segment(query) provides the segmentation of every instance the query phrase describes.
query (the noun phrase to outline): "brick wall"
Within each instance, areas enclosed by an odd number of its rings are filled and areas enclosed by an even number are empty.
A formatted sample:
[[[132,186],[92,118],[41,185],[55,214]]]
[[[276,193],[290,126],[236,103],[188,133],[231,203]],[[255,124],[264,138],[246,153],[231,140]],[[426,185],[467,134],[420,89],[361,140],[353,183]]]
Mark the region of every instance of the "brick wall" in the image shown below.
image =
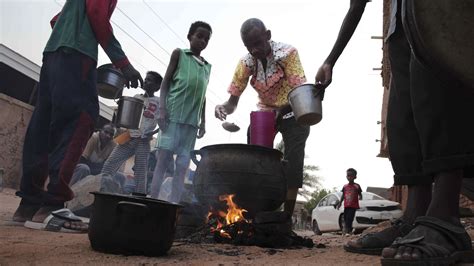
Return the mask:
[[[0,94],[0,168],[4,168],[5,172],[3,178],[4,183],[3,186],[17,189],[19,187],[21,176],[21,161],[24,138],[29,121],[33,111],[33,106],[27,104],[1,93]]]

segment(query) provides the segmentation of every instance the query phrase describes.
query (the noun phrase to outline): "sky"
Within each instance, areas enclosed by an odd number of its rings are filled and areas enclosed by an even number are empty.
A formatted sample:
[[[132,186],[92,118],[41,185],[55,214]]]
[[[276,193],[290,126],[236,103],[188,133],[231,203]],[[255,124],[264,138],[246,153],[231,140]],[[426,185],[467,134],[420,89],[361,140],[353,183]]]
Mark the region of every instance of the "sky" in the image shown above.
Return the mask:
[[[350,0],[174,0],[120,0],[112,17],[114,32],[131,62],[144,77],[147,70],[157,71],[164,75],[172,50],[176,48],[188,48],[187,33],[191,23],[198,20],[206,21],[213,27],[213,33],[208,46],[201,54],[213,66],[207,93],[206,126],[207,134],[196,142],[196,149],[209,145],[227,143],[246,143],[246,129],[249,124],[250,112],[256,110],[257,95],[249,85],[241,97],[237,111],[228,117],[227,121],[237,123],[242,129],[235,133],[229,133],[220,126],[222,122],[214,117],[214,107],[228,99],[227,89],[238,61],[247,52],[240,38],[240,26],[247,18],[259,17],[271,31],[273,40],[290,44],[297,47],[308,81],[313,83],[316,71],[330,52],[349,6]],[[320,170],[316,174],[320,176],[323,187],[329,189],[335,188],[339,190],[346,181],[345,170],[351,166],[359,172],[357,181],[364,189],[368,186],[389,187],[393,184],[393,172],[388,159],[376,157],[380,148],[380,125],[383,88],[380,71],[372,69],[381,67],[382,55],[382,41],[370,37],[382,35],[382,1],[373,1],[368,3],[363,17],[354,35],[334,68],[332,84],[327,88],[323,104],[323,118],[321,122],[311,127],[311,132],[306,144],[306,155],[305,164],[318,166]],[[60,10],[65,0],[0,0],[0,42],[41,66],[42,51],[51,32],[49,21]],[[100,49],[98,66],[110,62]],[[129,89],[124,94],[129,95],[140,93],[140,89]],[[277,136],[276,144],[282,137]],[[104,101],[110,105],[114,102]]]

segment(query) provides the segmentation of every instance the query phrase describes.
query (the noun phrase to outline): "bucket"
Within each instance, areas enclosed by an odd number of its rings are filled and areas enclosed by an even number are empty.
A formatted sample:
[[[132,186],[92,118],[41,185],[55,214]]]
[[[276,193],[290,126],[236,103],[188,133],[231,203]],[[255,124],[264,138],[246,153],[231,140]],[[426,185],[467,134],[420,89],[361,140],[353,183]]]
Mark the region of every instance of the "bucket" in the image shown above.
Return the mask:
[[[272,111],[253,111],[250,115],[250,144],[264,146],[269,148],[273,148],[274,138],[276,134],[275,125],[275,113]]]
[[[294,113],[295,118],[298,123],[304,125],[314,125],[320,122],[322,118],[322,97],[323,89],[318,89],[312,84],[303,84],[293,89],[288,95],[288,99]]]
[[[140,120],[143,112],[144,106],[144,101],[140,99],[126,96],[122,96],[118,102],[118,109],[115,124],[119,127],[123,127],[129,129],[138,129],[140,124]]]

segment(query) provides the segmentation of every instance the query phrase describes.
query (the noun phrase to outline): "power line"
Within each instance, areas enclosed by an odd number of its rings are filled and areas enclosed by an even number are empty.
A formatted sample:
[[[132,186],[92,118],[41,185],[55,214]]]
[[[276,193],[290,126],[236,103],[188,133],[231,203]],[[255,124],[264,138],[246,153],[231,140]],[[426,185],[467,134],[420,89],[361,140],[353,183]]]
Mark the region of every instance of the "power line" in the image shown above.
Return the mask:
[[[166,23],[164,19],[159,16],[157,12],[144,0],[142,0],[143,2],[156,17],[177,37],[178,41],[179,39],[182,43],[182,44],[186,45],[186,42]]]
[[[147,36],[159,47],[166,53],[169,55],[171,54],[163,47],[151,36],[147,33],[135,22],[124,12],[117,6],[116,9],[120,12],[130,21],[143,33]]]
[[[162,61],[162,60],[157,57],[149,50],[138,41],[126,31],[116,23],[112,20],[111,21],[112,23],[121,30],[130,38],[134,41],[141,47],[149,54],[158,61],[164,66],[167,67],[167,64]]]

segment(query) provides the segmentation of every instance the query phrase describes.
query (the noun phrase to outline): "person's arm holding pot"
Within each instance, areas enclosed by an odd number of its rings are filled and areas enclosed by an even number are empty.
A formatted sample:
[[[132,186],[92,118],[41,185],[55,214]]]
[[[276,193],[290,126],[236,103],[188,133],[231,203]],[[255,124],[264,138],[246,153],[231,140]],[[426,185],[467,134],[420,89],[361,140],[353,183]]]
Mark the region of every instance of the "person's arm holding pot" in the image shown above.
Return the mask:
[[[344,19],[341,27],[336,41],[329,55],[317,72],[315,79],[316,84],[321,84],[323,89],[329,86],[332,81],[332,76],[333,68],[336,62],[354,33],[363,14],[368,0],[351,0],[349,9]]]
[[[119,41],[115,38],[110,21],[111,16],[115,8],[116,1],[108,0],[86,0],[86,10],[88,19],[92,29],[98,42],[114,65],[121,70],[126,80],[126,86],[136,88],[139,82],[141,87],[143,84],[143,80],[139,72],[132,66],[120,45]]]
[[[158,124],[161,131],[166,131],[168,124],[168,116],[169,118],[168,111],[166,105],[166,101],[168,93],[169,93],[170,85],[173,76],[177,68],[180,55],[180,49],[176,48],[171,54],[170,61],[162,81],[160,89],[160,102],[159,107]]]

